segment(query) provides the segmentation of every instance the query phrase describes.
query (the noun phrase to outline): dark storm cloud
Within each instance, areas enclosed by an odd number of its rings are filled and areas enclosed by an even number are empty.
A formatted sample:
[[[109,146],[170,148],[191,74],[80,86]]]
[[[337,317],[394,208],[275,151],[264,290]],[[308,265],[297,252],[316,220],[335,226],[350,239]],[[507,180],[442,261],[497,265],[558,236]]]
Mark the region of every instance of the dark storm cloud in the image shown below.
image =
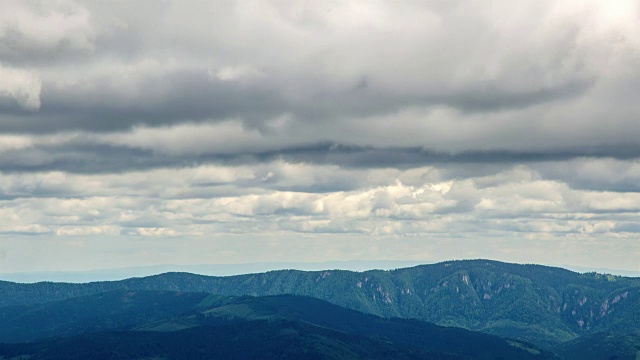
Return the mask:
[[[603,157],[598,159],[590,158],[583,158],[579,157],[565,162],[563,166],[551,163],[540,163],[535,165],[535,169],[541,177],[549,179],[555,179],[566,183],[574,188],[597,191],[632,192],[640,192],[640,164],[637,159],[640,155],[632,153],[628,147],[627,149],[620,157]]]
[[[474,88],[453,95],[448,98],[440,98],[441,103],[447,105],[465,112],[472,112],[495,111],[522,108],[546,103],[567,100],[582,95],[593,86],[593,81],[576,81],[551,88],[539,89],[535,89],[523,92],[515,92],[504,89],[494,88],[495,85],[490,83],[485,85],[479,84]]]
[[[353,89],[348,91],[326,92],[320,89],[304,98],[288,98],[278,86],[277,82],[271,84],[268,80],[246,83],[220,80],[207,74],[206,69],[180,70],[160,75],[150,75],[131,80],[131,84],[121,84],[130,80],[119,77],[104,76],[89,83],[78,84],[74,87],[61,87],[49,82],[43,84],[39,112],[26,111],[9,99],[0,105],[4,115],[0,119],[0,131],[20,133],[46,133],[78,130],[99,132],[125,130],[137,126],[158,126],[178,124],[184,122],[222,121],[232,118],[240,119],[249,127],[264,128],[264,123],[279,115],[292,114],[302,127],[305,122],[347,121],[352,118],[391,114],[407,107],[446,106],[465,112],[485,112],[527,107],[551,101],[559,101],[582,94],[589,87],[589,83],[566,84],[561,87],[534,91],[527,93],[512,93],[493,88],[484,88],[464,90],[460,93],[424,95],[410,95],[389,93],[384,90]]]
[[[7,173],[16,172],[39,172],[56,170],[77,173],[101,173],[118,172],[137,169],[147,169],[172,165],[176,165],[175,160],[159,156],[154,156],[153,152],[102,146],[63,146],[59,147],[32,148],[19,150],[7,151],[0,154],[0,170]]]
[[[77,136],[74,140],[62,145],[44,145],[4,151],[0,153],[0,171],[8,173],[25,172],[60,171],[85,174],[123,172],[158,168],[191,166],[207,164],[216,164],[232,166],[249,165],[279,161],[325,165],[337,165],[345,169],[390,168],[405,169],[436,164],[449,178],[463,178],[496,173],[516,164],[533,164],[543,176],[569,181],[581,188],[596,188],[602,185],[602,177],[616,169],[601,169],[608,172],[597,178],[582,177],[572,180],[571,168],[562,169],[553,164],[559,162],[587,158],[628,160],[640,157],[640,146],[612,147],[593,147],[560,151],[539,152],[483,151],[452,153],[440,152],[417,147],[404,147],[382,148],[326,143],[278,148],[271,150],[258,149],[253,151],[243,151],[220,153],[213,152],[201,154],[160,153],[156,151],[112,145],[91,144],[92,140]],[[638,189],[635,179],[618,179],[609,175],[609,186],[616,191],[634,191]],[[328,189],[311,191],[328,191]]]
[[[46,133],[77,130],[92,131],[110,131],[128,129],[137,125],[146,125],[159,126],[189,121],[209,119],[225,119],[231,117],[238,117],[249,120],[264,117],[269,118],[284,110],[283,102],[274,92],[258,87],[247,87],[237,84],[207,78],[205,72],[182,71],[160,78],[150,78],[140,79],[132,85],[133,89],[118,88],[113,79],[106,77],[90,85],[84,84],[77,89],[61,90],[45,84],[42,95],[42,105],[38,113],[28,112],[4,116],[0,120],[0,131],[22,133]]]

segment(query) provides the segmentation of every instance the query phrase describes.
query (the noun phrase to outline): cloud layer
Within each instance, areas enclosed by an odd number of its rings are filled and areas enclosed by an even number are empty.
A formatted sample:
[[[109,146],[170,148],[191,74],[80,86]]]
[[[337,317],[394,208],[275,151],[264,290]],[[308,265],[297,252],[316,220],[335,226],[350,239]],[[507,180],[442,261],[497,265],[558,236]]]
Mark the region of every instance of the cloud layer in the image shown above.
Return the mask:
[[[453,257],[490,257],[504,260],[639,269],[640,135],[640,8],[636,1],[503,1],[327,2],[237,1],[224,3],[167,1],[162,3],[8,1],[0,18],[0,210],[1,272],[174,262],[189,263],[301,260],[388,259],[437,260]],[[65,253],[75,254],[71,260],[59,261]]]

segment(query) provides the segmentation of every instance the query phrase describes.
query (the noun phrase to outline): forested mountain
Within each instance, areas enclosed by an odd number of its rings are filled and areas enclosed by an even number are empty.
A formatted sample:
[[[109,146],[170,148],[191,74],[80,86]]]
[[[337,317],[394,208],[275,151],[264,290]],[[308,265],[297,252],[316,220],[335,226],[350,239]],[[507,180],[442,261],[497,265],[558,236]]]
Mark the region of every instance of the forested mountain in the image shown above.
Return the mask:
[[[630,278],[592,273],[581,274],[558,268],[536,265],[518,265],[485,260],[454,261],[389,271],[376,270],[361,272],[333,270],[309,272],[290,270],[226,277],[202,276],[184,273],[172,273],[113,282],[99,282],[83,284],[40,283],[34,284],[0,283],[0,305],[24,305],[59,300],[118,289],[137,290],[167,290],[189,292],[205,292],[223,295],[252,295],[257,296],[281,294],[307,295],[349,308],[385,317],[413,318],[449,326],[457,326],[535,343],[549,348],[582,335],[603,332],[618,334],[640,332],[640,278]]]
[[[192,312],[192,309],[209,295],[205,293],[186,293],[170,291],[139,291],[117,290],[107,292],[42,304],[0,307],[0,342],[24,342],[47,337],[62,336],[73,336],[93,332],[109,330],[126,330],[138,326]]]
[[[449,360],[458,360],[464,358],[450,354],[433,354],[386,342],[355,335],[346,334],[301,323],[284,321],[270,322],[257,320],[214,327],[198,327],[169,333],[163,332],[148,332],[126,331],[86,334],[70,338],[55,338],[27,344],[0,344],[0,353],[11,359],[48,360],[123,359],[179,359],[271,360],[324,359],[329,360],[384,359],[416,360],[420,359]]]
[[[558,354],[562,356],[565,360],[582,360],[586,359],[617,360],[636,360],[640,359],[640,333],[630,334],[595,333],[586,335],[565,343],[559,345],[553,350]]]
[[[442,327],[421,321],[405,319],[386,319],[344,308],[314,298],[286,295],[266,297],[226,297],[214,295],[172,292],[145,291],[135,292],[121,290],[41,305],[14,307],[0,322],[0,342],[34,340],[29,343],[0,344],[0,358],[28,357],[32,359],[85,359],[89,358],[134,359],[156,358],[189,359],[207,358],[238,359],[474,359],[482,360],[511,359],[535,360],[556,359],[554,354],[527,343],[504,339],[497,336],[456,328]]]

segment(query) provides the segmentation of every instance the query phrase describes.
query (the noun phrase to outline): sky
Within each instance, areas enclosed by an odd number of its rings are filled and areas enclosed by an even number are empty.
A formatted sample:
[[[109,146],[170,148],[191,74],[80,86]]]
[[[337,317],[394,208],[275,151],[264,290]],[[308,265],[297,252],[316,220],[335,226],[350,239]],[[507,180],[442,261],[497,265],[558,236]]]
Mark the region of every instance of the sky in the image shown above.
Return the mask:
[[[519,263],[537,263],[640,271],[640,4],[635,0],[510,0],[326,1],[19,1],[3,0],[0,16],[0,273],[40,271],[75,271],[166,264],[228,264],[373,260],[432,262],[454,259],[486,258]]]

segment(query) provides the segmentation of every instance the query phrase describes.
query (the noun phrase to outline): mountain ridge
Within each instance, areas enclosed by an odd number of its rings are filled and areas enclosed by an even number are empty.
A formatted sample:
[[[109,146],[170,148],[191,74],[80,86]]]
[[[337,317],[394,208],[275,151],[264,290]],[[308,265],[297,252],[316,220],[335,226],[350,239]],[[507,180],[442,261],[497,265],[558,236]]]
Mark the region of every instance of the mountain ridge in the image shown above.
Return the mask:
[[[199,275],[214,276],[229,276],[263,272],[286,269],[293,269],[305,271],[318,271],[328,269],[337,269],[353,271],[365,271],[374,269],[387,270],[416,266],[431,262],[411,261],[377,260],[352,260],[347,261],[299,262],[263,262],[232,264],[207,264],[189,265],[167,264],[144,266],[136,266],[121,268],[110,268],[82,271],[53,271],[0,273],[0,280],[21,283],[54,282],[64,282],[79,283],[103,281],[116,281],[136,277],[145,277],[170,272],[186,272]]]
[[[21,304],[50,301],[118,289],[188,291],[238,296],[245,295],[259,296],[285,294],[312,296],[338,305],[379,316],[413,318],[448,326],[457,326],[532,342],[542,346],[550,347],[586,334],[603,331],[616,333],[640,331],[640,278],[633,278],[594,273],[581,274],[560,268],[533,264],[513,264],[481,259],[477,260],[458,260],[391,270],[373,270],[362,272],[339,270],[310,271],[282,270],[225,277],[214,277],[175,272],[118,281],[81,284],[49,283],[23,284],[0,282],[0,291],[9,295],[0,300],[0,305]]]

